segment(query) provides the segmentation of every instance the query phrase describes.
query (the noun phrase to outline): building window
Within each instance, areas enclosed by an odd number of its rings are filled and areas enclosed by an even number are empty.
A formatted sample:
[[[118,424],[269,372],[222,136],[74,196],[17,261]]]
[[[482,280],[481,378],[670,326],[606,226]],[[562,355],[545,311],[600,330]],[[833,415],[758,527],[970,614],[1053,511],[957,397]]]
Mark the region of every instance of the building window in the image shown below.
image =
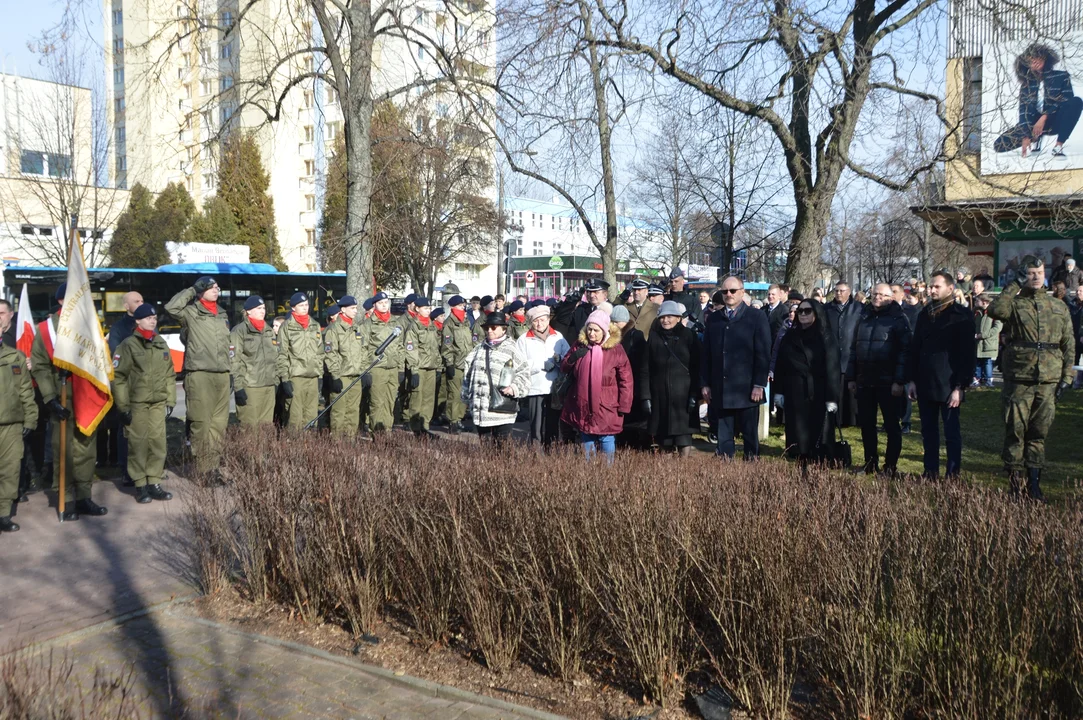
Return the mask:
[[[304,163],[305,173],[305,177],[312,177],[315,173],[315,160],[305,160]]]
[[[213,190],[215,186],[215,177],[213,173],[203,173],[203,189],[207,191]]]
[[[531,215],[531,227],[535,227],[535,224],[536,216],[533,212]]]
[[[185,179],[185,185],[186,189],[190,194],[194,193],[194,178],[190,176]]]
[[[221,124],[224,125],[229,122],[232,117],[234,112],[234,108],[232,103],[224,103],[220,109]]]
[[[124,143],[126,139],[126,130],[125,126],[121,125],[116,127],[116,142],[119,144]]]
[[[204,47],[200,49],[200,60],[203,65],[209,65],[211,61],[211,52],[209,48]]]
[[[968,153],[979,153],[981,149],[981,126],[982,106],[981,102],[982,86],[982,59],[978,57],[964,58],[963,67],[963,105],[961,150]]]
[[[222,27],[229,29],[233,26],[233,21],[232,12],[228,11],[224,11],[221,15],[221,23]]]
[[[206,96],[211,94],[211,81],[206,79],[200,81],[200,92],[201,96]]]
[[[437,102],[435,105],[435,110],[436,114],[440,117],[447,117],[449,110],[447,103],[441,102]]]
[[[113,41],[113,49],[114,53],[119,53],[123,52],[124,44],[123,37],[116,37]]]
[[[304,127],[304,134],[305,142],[312,142],[314,138],[314,130],[313,126],[309,125]]]
[[[333,141],[338,138],[339,130],[339,122],[332,122],[327,125],[326,130],[326,136],[329,141]]]
[[[223,59],[228,59],[232,58],[232,42],[222,44],[220,51],[220,57]]]
[[[306,211],[311,212],[315,211],[316,207],[316,202],[315,195],[310,194],[305,196],[305,203]]]
[[[328,104],[333,105],[337,103],[337,94],[336,90],[332,87],[326,87],[326,100]]]
[[[233,87],[234,81],[233,77],[230,75],[225,75],[220,80],[220,91],[224,92],[228,90]]]
[[[44,153],[24,150],[21,154],[20,168],[22,173],[36,175],[45,175]]]
[[[533,255],[538,256],[543,255],[543,242],[536,240],[533,243]]]
[[[30,225],[21,225],[21,233],[24,235],[34,235],[35,231],[34,227]]]
[[[117,172],[122,172],[126,171],[126,155],[118,155],[116,159],[116,168]]]
[[[312,91],[305,90],[303,94],[303,108],[311,108],[313,105],[313,95]]]
[[[124,67],[114,68],[114,82],[117,84],[123,84],[124,80]]]
[[[420,8],[415,8],[415,17],[414,24],[418,26],[423,26],[425,22],[425,11]]]
[[[123,24],[123,14],[122,10],[113,10],[112,15],[114,25],[118,26]]]
[[[417,57],[419,60],[423,60],[425,56],[425,51],[424,47],[419,45],[417,49]]]
[[[305,230],[306,236],[306,241],[307,245],[311,246],[315,245],[316,239],[316,235],[315,230],[310,228]]]

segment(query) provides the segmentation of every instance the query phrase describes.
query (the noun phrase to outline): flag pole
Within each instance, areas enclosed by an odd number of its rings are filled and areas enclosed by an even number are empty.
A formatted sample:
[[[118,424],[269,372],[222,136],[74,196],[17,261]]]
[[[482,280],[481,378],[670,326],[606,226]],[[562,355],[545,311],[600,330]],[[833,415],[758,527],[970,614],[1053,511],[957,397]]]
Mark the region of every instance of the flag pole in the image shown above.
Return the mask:
[[[59,460],[58,505],[59,519],[63,524],[66,507],[66,452],[67,418],[62,417],[60,421]],[[67,372],[62,370],[58,374],[60,382],[60,404],[62,408],[67,408]],[[70,266],[72,248],[74,243],[78,216],[73,214],[71,218],[67,259]]]

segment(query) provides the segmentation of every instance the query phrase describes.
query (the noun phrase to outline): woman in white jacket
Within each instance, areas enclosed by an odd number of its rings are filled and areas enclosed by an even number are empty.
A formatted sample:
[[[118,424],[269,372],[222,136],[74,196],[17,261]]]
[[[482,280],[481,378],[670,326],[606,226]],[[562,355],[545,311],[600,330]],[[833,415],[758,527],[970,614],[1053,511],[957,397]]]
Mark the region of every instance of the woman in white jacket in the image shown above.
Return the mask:
[[[542,303],[529,309],[525,315],[531,329],[517,339],[516,343],[520,352],[524,357],[529,367],[530,386],[526,400],[529,413],[530,426],[529,437],[531,442],[541,442],[547,449],[557,437],[559,426],[559,411],[550,409],[550,393],[552,384],[559,374],[560,361],[570,349],[569,344],[561,334],[550,327],[550,308]]]
[[[485,339],[471,350],[465,361],[466,370],[462,385],[462,399],[471,415],[479,436],[496,441],[509,439],[518,411],[518,400],[527,395],[529,384],[529,371],[525,360],[512,339],[507,336],[507,319],[501,311],[487,314],[483,324]]]

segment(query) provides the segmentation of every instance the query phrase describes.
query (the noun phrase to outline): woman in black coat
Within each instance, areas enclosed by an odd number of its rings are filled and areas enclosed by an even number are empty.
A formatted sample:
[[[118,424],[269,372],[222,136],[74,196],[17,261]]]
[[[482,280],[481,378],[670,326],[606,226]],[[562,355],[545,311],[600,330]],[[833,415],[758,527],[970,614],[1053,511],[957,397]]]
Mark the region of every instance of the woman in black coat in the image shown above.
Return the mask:
[[[786,442],[789,452],[796,455],[799,463],[804,464],[821,459],[821,443],[833,429],[832,423],[825,426],[828,414],[837,413],[841,390],[841,375],[838,350],[835,338],[826,321],[824,304],[805,299],[798,305],[795,325],[781,338],[775,370],[776,402],[779,395],[784,398]]]
[[[700,342],[696,333],[681,323],[682,312],[679,303],[667,301],[661,305],[658,317],[653,324],[636,368],[636,393],[647,421],[647,431],[659,446],[687,455],[692,449],[692,434],[698,431],[698,400],[700,393]]]

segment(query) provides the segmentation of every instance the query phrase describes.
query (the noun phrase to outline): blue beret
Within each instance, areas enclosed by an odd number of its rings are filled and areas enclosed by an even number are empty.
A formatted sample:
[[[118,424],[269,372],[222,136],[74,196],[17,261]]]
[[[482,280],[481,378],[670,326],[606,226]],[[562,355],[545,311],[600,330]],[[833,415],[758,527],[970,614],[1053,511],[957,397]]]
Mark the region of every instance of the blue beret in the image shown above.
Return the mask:
[[[448,301],[448,307],[456,307],[465,303],[465,299],[460,295],[453,295]]]
[[[244,309],[246,311],[252,310],[264,304],[264,301],[262,297],[258,295],[252,295],[245,300]]]
[[[417,307],[422,307],[431,306],[431,302],[428,297],[419,296],[415,296],[414,302]]]
[[[339,299],[337,304],[341,308],[355,306],[357,305],[356,299],[351,295],[345,295]]]
[[[133,317],[137,320],[156,315],[155,309],[153,305],[147,303],[143,303],[134,310]]]
[[[412,303],[416,304],[420,297],[414,293],[410,293],[410,294],[406,296],[404,300],[404,304],[408,305]]]
[[[558,306],[558,300],[555,298],[548,298],[545,302],[546,305],[551,308]]]
[[[55,297],[58,302],[64,300],[66,295],[66,281],[61,283],[56,292]]]
[[[327,315],[331,316],[339,314],[342,310],[338,304],[333,304],[328,306],[326,310]]]
[[[383,300],[389,299],[387,292],[380,291],[373,296],[372,300],[374,304]]]
[[[290,299],[290,303],[291,307],[300,304],[300,303],[308,301],[308,296],[303,292],[298,291],[292,295]]]
[[[370,311],[374,304],[374,298],[367,298],[362,304],[363,309],[366,311]]]
[[[514,300],[507,308],[507,312],[515,312],[519,310],[524,308],[524,303],[519,300]]]
[[[434,319],[443,314],[444,310],[442,307],[437,307],[430,313],[430,318]]]
[[[494,297],[487,295],[481,298],[480,301],[481,305],[483,308],[488,305],[494,302]]]

